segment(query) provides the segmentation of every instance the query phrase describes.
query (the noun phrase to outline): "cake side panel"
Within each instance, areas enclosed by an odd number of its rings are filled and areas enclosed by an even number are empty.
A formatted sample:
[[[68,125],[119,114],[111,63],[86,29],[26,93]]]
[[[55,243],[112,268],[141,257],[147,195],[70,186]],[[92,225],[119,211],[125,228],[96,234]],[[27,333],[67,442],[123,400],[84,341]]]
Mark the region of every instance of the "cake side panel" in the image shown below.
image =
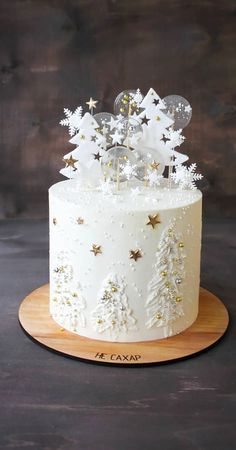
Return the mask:
[[[201,199],[190,205],[180,208],[161,210],[150,208],[140,211],[121,211],[118,207],[104,210],[101,204],[94,199],[91,204],[75,204],[59,198],[51,192],[49,196],[50,208],[50,311],[55,321],[69,330],[91,338],[125,342],[158,339],[178,333],[189,326],[195,320],[198,310],[199,277],[200,269],[201,220]],[[158,270],[158,249],[169,226],[173,226],[173,233],[177,241],[173,245],[177,250],[179,242],[183,242],[184,260],[184,275],[181,281],[181,300],[178,298],[178,309],[184,313],[175,318],[175,304],[172,305],[172,314],[168,322],[162,320],[148,327],[148,300],[151,280],[156,277]],[[148,216],[158,214],[161,222],[152,227],[148,222]],[[140,255],[137,259],[131,258],[131,251],[139,251]]]

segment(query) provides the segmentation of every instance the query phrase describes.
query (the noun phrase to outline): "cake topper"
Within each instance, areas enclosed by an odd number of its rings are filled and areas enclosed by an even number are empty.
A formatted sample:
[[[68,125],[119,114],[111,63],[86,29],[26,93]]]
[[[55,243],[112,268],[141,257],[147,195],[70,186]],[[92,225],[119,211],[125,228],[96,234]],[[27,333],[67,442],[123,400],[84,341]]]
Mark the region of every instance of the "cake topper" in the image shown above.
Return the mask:
[[[176,149],[186,140],[181,131],[191,122],[192,108],[186,99],[177,95],[170,95],[162,99],[151,87],[144,97],[140,90],[124,90],[116,97],[114,105],[114,114],[107,112],[100,112],[93,114],[98,102],[91,97],[86,103],[90,111],[82,115],[82,106],[77,107],[73,113],[65,107],[64,111],[66,118],[61,120],[60,125],[68,127],[71,138],[69,142],[77,147],[63,156],[65,167],[59,172],[68,178],[75,178],[81,188],[99,189],[104,193],[114,194],[123,189],[132,191],[142,186],[162,189],[197,189],[196,182],[201,179],[202,175],[196,173],[196,164],[192,164],[188,167],[183,164],[190,158]],[[164,176],[166,166],[168,170],[167,180]]]

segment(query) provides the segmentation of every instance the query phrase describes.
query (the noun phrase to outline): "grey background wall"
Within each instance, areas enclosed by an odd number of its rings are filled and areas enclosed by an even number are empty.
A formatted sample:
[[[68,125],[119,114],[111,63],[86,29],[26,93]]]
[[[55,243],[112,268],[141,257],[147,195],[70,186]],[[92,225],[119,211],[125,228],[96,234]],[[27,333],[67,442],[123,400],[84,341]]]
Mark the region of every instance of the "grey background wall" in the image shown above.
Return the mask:
[[[207,180],[207,188],[205,192],[205,213],[211,215],[233,215],[236,211],[236,186],[235,179],[236,157],[236,88],[236,0],[219,1],[209,0],[187,1],[183,0],[0,0],[0,148],[1,170],[0,193],[0,217],[45,217],[47,213],[47,188],[62,177],[58,173],[63,155],[71,148],[66,130],[58,125],[64,106],[74,109],[78,105],[85,102],[91,95],[100,101],[97,110],[112,110],[114,98],[122,89],[139,87],[144,93],[152,85],[162,97],[174,93],[185,96],[193,106],[193,118],[185,133],[187,140],[182,147],[183,151],[188,152],[192,161],[196,161]]]

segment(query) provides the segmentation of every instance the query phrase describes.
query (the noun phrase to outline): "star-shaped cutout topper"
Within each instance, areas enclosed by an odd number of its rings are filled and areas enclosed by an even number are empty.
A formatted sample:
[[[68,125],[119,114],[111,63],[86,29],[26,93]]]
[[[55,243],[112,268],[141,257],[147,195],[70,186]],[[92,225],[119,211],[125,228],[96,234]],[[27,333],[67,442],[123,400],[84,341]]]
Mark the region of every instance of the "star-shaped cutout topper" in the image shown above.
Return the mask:
[[[140,258],[142,257],[141,251],[138,249],[134,250],[130,250],[130,259],[134,259],[135,262]]]
[[[170,138],[166,137],[163,133],[163,137],[160,139],[165,143],[168,141],[170,141]]]
[[[156,106],[160,103],[159,99],[154,99],[152,103]]]
[[[101,254],[102,253],[101,246],[102,245],[93,244],[92,247],[93,248],[89,251],[95,254],[94,255],[95,257],[97,254]]]
[[[154,227],[162,222],[159,220],[159,214],[154,214],[156,215],[148,215],[149,221],[146,225],[148,225],[152,226],[153,230],[154,229],[156,228]]]
[[[94,109],[92,108],[96,108],[96,104],[99,102],[95,100],[91,97],[90,97],[89,101],[86,102],[86,103],[91,111],[92,110]]]
[[[98,151],[96,154],[94,152],[93,156],[94,154],[94,159],[100,161],[100,157],[101,159],[102,157]]]
[[[154,159],[150,165],[150,166],[153,170],[157,170],[160,165],[161,164],[156,161]]]
[[[69,158],[63,158],[64,163],[65,161],[66,166],[65,166],[66,168],[70,167],[73,168],[74,171],[78,169],[75,167],[75,163],[79,161],[74,158],[73,157],[71,154]]]
[[[143,121],[141,122],[142,126],[144,124],[148,125],[148,123],[150,119],[147,118],[146,115],[140,119]]]

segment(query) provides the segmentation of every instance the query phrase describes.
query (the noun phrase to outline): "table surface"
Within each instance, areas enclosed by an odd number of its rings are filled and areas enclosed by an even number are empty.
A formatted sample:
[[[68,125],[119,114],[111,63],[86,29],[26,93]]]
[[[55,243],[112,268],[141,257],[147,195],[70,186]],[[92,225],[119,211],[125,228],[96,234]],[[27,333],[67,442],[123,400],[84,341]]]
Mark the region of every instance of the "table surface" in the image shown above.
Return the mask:
[[[235,448],[236,434],[235,425],[236,381],[235,348],[236,341],[235,326],[235,292],[236,288],[235,265],[235,251],[236,245],[235,220],[207,220],[203,228],[202,285],[220,297],[228,308],[231,320],[228,332],[218,344],[197,356],[176,362],[146,367],[117,367],[100,365],[63,357],[36,344],[25,335],[18,322],[18,306],[27,293],[48,281],[48,225],[46,220],[10,220],[0,222],[1,304],[0,348],[0,449],[61,450],[169,450],[231,450]]]

